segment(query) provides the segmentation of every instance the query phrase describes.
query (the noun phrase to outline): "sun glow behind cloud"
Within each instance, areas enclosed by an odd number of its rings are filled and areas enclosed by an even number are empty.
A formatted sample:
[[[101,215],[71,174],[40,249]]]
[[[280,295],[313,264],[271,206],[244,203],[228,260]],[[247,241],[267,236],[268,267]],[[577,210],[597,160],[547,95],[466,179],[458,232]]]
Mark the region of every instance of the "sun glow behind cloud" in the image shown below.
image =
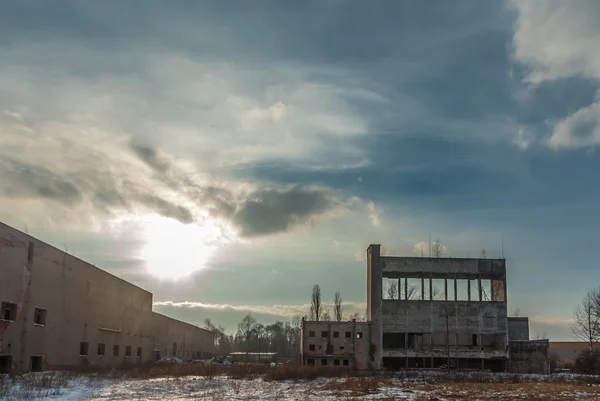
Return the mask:
[[[142,224],[143,236],[145,244],[142,248],[140,257],[145,261],[149,273],[161,278],[170,279],[180,279],[206,267],[207,263],[219,248],[231,239],[231,236],[224,235],[224,228],[215,221],[207,219],[203,221],[190,224],[184,224],[176,220],[155,215],[145,218]]]

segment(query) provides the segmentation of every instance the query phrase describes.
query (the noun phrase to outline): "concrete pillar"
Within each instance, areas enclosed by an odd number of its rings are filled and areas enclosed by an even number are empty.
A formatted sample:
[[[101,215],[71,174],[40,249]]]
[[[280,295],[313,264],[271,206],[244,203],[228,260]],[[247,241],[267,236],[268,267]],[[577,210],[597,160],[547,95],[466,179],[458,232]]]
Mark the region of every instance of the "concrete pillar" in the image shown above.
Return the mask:
[[[371,244],[367,250],[367,304],[369,320],[371,321],[371,341],[375,348],[374,357],[372,364],[372,369],[381,369],[382,353],[382,321],[381,317],[382,291],[382,271],[380,257],[380,244]]]

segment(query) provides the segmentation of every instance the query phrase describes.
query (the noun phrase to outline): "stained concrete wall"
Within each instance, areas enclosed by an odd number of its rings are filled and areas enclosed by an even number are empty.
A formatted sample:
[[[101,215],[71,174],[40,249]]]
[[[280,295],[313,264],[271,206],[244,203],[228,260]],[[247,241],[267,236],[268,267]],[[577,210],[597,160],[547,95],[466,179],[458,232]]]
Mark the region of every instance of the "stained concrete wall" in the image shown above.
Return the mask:
[[[301,360],[303,365],[309,365],[322,366],[322,361],[326,360],[327,366],[336,367],[335,360],[339,362],[339,367],[345,367],[343,361],[348,360],[348,368],[362,370],[371,369],[374,359],[371,354],[370,322],[343,322],[303,321],[301,328]]]
[[[527,317],[508,317],[508,321],[509,341],[518,341],[529,340],[529,322]]]
[[[16,321],[0,321],[0,356],[11,356],[13,369],[23,372],[29,371],[31,358],[37,356],[43,357],[46,367],[72,366],[81,364],[116,365],[124,363],[136,363],[154,360],[156,339],[153,325],[152,294],[81,260],[0,222],[0,301],[18,304]],[[45,325],[33,324],[35,308],[46,310]],[[80,342],[88,343],[88,356],[80,356]],[[104,344],[104,355],[99,355],[98,344]],[[125,357],[126,347],[131,347],[131,356]],[[115,344],[119,347],[117,357],[113,353]],[[211,343],[205,350],[212,352],[212,336]],[[141,350],[141,357],[137,357],[139,346]]]
[[[549,340],[544,340],[514,341],[510,341],[509,346],[510,357],[509,364],[509,371],[515,373],[530,373],[545,374],[549,373],[549,357],[548,353],[549,349]]]
[[[372,322],[372,337],[377,349],[382,351],[376,354],[379,359],[386,358],[431,358],[433,364],[433,358],[474,359],[506,359],[508,341],[506,287],[506,269],[504,260],[400,257],[379,256],[380,245],[371,245],[367,251],[368,283],[368,314]],[[401,285],[407,286],[406,278],[417,279],[421,299],[382,299],[382,278],[398,279]],[[444,293],[440,299],[435,299],[431,295],[431,279],[442,279],[444,283]],[[468,300],[457,300],[457,280],[473,280],[467,287]],[[394,335],[402,344],[391,348],[384,345],[383,336],[387,338]],[[485,301],[482,283],[485,279],[490,283],[489,296]],[[451,292],[447,286],[453,287]]]
[[[202,329],[192,325],[154,312],[152,316],[154,329],[153,332],[156,337],[155,351],[159,353],[156,357],[169,357],[174,356],[179,358],[194,359],[206,359],[213,356],[213,349],[214,337],[212,332]]]

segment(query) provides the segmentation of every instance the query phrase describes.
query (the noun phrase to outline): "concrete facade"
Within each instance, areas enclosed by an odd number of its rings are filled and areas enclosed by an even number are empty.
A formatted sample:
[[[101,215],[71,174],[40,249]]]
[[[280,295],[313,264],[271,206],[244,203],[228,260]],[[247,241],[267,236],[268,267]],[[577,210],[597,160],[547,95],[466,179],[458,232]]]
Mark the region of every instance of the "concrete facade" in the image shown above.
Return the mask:
[[[86,364],[114,366],[126,363],[137,363],[153,361],[165,350],[173,352],[173,342],[186,355],[213,355],[213,335],[208,331],[152,312],[152,294],[58,249],[0,222],[0,302],[2,302],[0,320],[0,371],[16,371],[21,372]]]
[[[508,317],[509,341],[516,341],[529,340],[529,322],[527,317]]]
[[[372,337],[375,349],[375,368],[437,367],[446,363],[459,368],[481,368],[505,371],[508,354],[508,340],[505,260],[499,259],[424,258],[380,256],[380,245],[371,245],[367,252],[368,286],[368,315],[372,325]]]
[[[303,366],[324,366],[363,370],[371,369],[374,360],[374,356],[371,351],[371,324],[367,322],[357,322],[307,321],[303,319],[301,329],[301,362]]]

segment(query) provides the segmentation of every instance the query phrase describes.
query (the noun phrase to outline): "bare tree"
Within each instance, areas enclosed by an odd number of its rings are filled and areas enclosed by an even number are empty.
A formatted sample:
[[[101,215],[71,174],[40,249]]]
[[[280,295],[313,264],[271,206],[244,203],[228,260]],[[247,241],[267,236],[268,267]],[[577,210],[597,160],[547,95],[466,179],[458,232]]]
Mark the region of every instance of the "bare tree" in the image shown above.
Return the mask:
[[[436,239],[432,244],[432,256],[436,258],[439,258],[443,256],[444,252],[444,244],[440,243],[439,239]]]
[[[445,297],[444,292],[443,290],[436,287],[435,286],[432,290],[431,296],[433,300],[443,300]]]
[[[409,285],[407,291],[407,295],[406,299],[408,300],[412,300],[419,299],[418,294],[419,289],[418,288],[416,285]]]
[[[324,310],[323,314],[322,312],[322,318],[321,316],[322,321],[331,321],[331,316],[329,310]]]
[[[600,290],[590,290],[586,294],[581,302],[576,308],[574,312],[573,322],[570,327],[571,332],[574,337],[589,344],[591,351],[594,347],[594,344],[600,340],[600,320],[597,307],[600,297]]]
[[[486,249],[484,248],[482,248],[481,253],[481,259],[486,259]]]
[[[339,322],[342,321],[343,308],[342,307],[342,298],[340,293],[336,291],[334,298],[334,312],[335,320]]]
[[[314,313],[314,319],[315,321],[319,321],[322,313],[321,296],[320,286],[316,283],[313,287],[312,293],[311,308],[311,313]]]
[[[385,299],[395,300],[399,299],[398,282],[398,280],[389,280],[387,284],[386,292],[387,298]]]
[[[380,249],[380,256],[387,256],[387,249],[383,244]]]

